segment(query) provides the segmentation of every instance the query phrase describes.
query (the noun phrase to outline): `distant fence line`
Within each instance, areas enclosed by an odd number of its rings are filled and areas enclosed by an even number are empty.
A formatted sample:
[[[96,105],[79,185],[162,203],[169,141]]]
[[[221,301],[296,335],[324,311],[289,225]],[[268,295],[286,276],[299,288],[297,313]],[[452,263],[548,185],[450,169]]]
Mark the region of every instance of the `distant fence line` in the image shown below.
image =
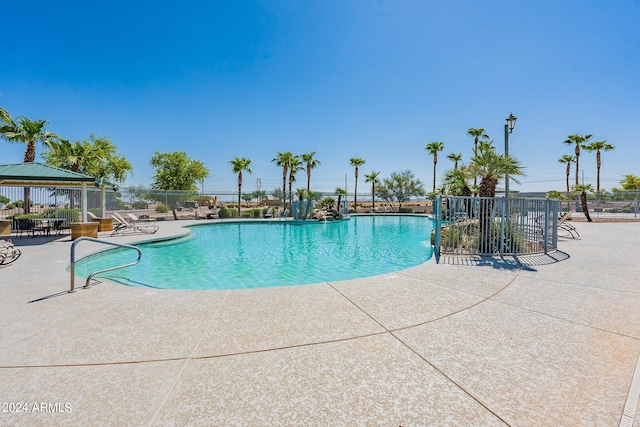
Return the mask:
[[[144,189],[137,187],[123,187],[113,191],[106,191],[106,210],[140,209],[159,204],[171,207],[180,201],[191,200],[210,200],[226,204],[237,203],[238,191],[202,191],[175,191]],[[57,187],[46,188],[40,187],[31,187],[31,211],[37,211],[52,207],[77,209],[80,205],[80,190],[71,188]],[[588,207],[591,216],[627,214],[638,214],[638,194],[634,191],[611,194],[603,194],[596,200],[592,194],[589,198]],[[9,186],[0,186],[0,218],[22,212],[23,187]],[[578,212],[583,211],[578,195],[573,195],[568,199],[560,200],[560,207],[562,211],[572,210]],[[88,210],[100,209],[99,189],[88,187]],[[358,203],[372,203],[372,193],[364,191],[357,194]],[[276,194],[272,191],[264,191],[261,196],[272,201],[279,201],[282,194]],[[526,193],[526,199],[545,199],[545,193]],[[327,197],[338,198],[332,192],[317,192],[317,200]],[[406,205],[422,203],[428,200],[421,198],[402,203]],[[252,197],[242,203],[263,203],[266,201]],[[354,193],[348,193],[346,199],[349,203],[353,202]],[[376,195],[375,202],[383,204],[388,202]],[[242,192],[251,195],[254,191]],[[523,198],[516,193],[516,199]],[[294,193],[293,200],[298,199]]]

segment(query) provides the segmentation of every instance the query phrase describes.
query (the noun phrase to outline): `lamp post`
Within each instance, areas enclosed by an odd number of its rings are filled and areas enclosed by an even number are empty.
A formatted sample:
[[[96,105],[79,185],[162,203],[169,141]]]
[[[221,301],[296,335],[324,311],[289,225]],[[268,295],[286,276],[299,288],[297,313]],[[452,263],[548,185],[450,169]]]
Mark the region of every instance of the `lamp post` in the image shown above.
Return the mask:
[[[506,158],[509,154],[509,135],[515,127],[517,117],[511,113],[506,119],[507,123],[504,126],[505,154],[504,152]],[[509,177],[508,173],[505,173],[505,197],[508,201],[509,195]]]

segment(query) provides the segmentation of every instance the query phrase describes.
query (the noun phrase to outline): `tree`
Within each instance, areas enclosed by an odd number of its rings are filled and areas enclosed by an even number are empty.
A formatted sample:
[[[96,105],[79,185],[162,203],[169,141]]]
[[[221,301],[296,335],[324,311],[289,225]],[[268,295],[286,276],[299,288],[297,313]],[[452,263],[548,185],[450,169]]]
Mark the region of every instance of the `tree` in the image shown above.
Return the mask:
[[[637,191],[640,187],[640,177],[628,174],[629,175],[624,175],[624,176],[620,183],[621,183],[622,189],[626,191]]]
[[[24,159],[24,163],[28,163],[35,162],[36,154],[36,143],[41,142],[47,146],[52,139],[58,137],[54,133],[46,131],[44,127],[48,124],[48,120],[32,120],[24,116],[17,117],[14,121],[8,112],[0,107],[0,136],[10,142],[21,143],[26,143],[27,147],[25,151]]]
[[[497,154],[494,148],[489,146],[480,148],[472,159],[469,168],[470,172],[476,176],[481,176],[479,196],[484,197],[495,197],[495,192],[498,183],[507,173],[514,182],[519,183],[513,176],[520,176],[524,175],[524,168],[516,158],[502,154]]]
[[[270,161],[277,163],[276,165],[283,168],[283,173],[282,178],[283,182],[282,189],[282,197],[283,205],[286,205],[286,186],[287,174],[290,163],[294,156],[291,152],[278,152],[276,157]]]
[[[48,122],[47,120],[32,120],[23,116],[17,117],[14,122],[9,113],[4,109],[0,108],[0,136],[10,142],[21,143],[26,143],[27,145],[24,156],[24,163],[31,163],[35,161],[36,155],[36,143],[39,141],[46,145],[48,145],[52,139],[58,137],[53,133],[46,131],[45,127]],[[24,187],[24,213],[30,213],[30,187]]]
[[[468,167],[464,166],[448,170],[445,173],[443,185],[443,194],[457,196],[471,196],[472,192],[469,186],[469,181],[471,177]]]
[[[454,165],[454,169],[458,169],[458,164],[462,159],[462,153],[451,153],[447,155],[447,158],[455,163]]]
[[[354,208],[357,208],[357,194],[358,176],[359,166],[361,166],[365,164],[365,160],[361,158],[352,158],[349,160],[351,166],[355,167],[355,179],[354,200]]]
[[[474,144],[473,155],[475,156],[478,151],[478,146],[480,138],[489,139],[489,136],[485,132],[485,128],[468,128],[467,135],[474,137]],[[473,185],[477,187],[477,177],[474,177]]]
[[[65,139],[57,138],[51,140],[43,157],[48,164],[65,169],[89,175],[99,180],[122,183],[133,169],[132,165],[122,156],[118,155],[116,146],[106,137],[97,137],[92,134],[88,140],[71,142]]]
[[[288,168],[289,168],[289,210],[292,215],[293,199],[292,185],[295,180],[295,176],[297,172],[303,169],[301,159],[297,156],[293,156],[290,160]]]
[[[343,214],[343,211],[341,202],[343,197],[346,199],[348,193],[345,189],[338,187],[335,191],[335,195],[339,196],[338,197],[337,202],[337,210],[340,216],[344,215]]]
[[[444,147],[444,142],[439,141],[435,141],[426,145],[425,150],[427,150],[431,156],[433,155],[434,164],[433,173],[433,191],[435,194],[436,184],[436,167],[438,158],[437,154],[439,151],[443,151]]]
[[[365,174],[365,182],[370,183],[371,183],[372,201],[372,208],[375,208],[375,194],[376,184],[380,183],[378,177],[380,173],[379,171],[372,171],[371,173],[367,174]]]
[[[597,171],[597,181],[596,192],[599,196],[600,190],[600,180],[601,158],[601,150],[605,151],[609,151],[614,149],[613,145],[606,142],[606,140],[599,141],[595,141],[583,147],[588,151],[596,151]]]
[[[572,155],[568,155],[564,154],[557,162],[562,163],[566,164],[566,189],[567,195],[570,191],[570,186],[569,182],[570,176],[570,167],[571,163],[575,162],[575,157]]]
[[[277,187],[272,191],[272,195],[274,198],[275,199],[279,200],[283,200],[284,198],[283,192],[281,188]]]
[[[580,149],[584,147],[586,143],[593,135],[579,135],[575,134],[573,135],[569,135],[567,140],[564,141],[565,144],[571,145],[575,145],[575,162],[576,166],[575,171],[575,185],[579,185],[579,165]]]
[[[150,161],[150,165],[154,169],[152,189],[158,189],[168,191],[197,191],[197,187],[196,183],[201,181],[209,176],[209,171],[202,162],[190,159],[185,152],[175,152],[163,153],[155,152]],[[176,205],[181,196],[174,195],[169,203],[173,213],[174,219],[177,220]]]
[[[238,217],[242,216],[241,215],[241,200],[242,178],[242,174],[244,170],[248,173],[252,173],[250,168],[251,160],[246,158],[241,158],[237,157],[229,162],[232,166],[233,172],[238,174]]]
[[[384,179],[379,187],[378,192],[382,198],[392,204],[397,201],[399,206],[402,207],[402,203],[409,201],[411,197],[423,196],[426,193],[422,182],[418,179],[416,179],[414,174],[409,170],[405,170],[401,172],[392,172],[390,176]]]
[[[314,150],[313,152],[306,154],[301,154],[302,162],[306,164],[306,168],[305,168],[307,175],[307,188],[306,190],[308,194],[310,192],[310,188],[311,170],[315,168],[321,164],[319,160],[313,158],[316,153]]]
[[[582,211],[586,218],[589,223],[593,221],[589,214],[587,200],[587,192],[594,192],[593,188],[591,184],[583,185],[578,184],[572,187],[573,192],[580,195]]]

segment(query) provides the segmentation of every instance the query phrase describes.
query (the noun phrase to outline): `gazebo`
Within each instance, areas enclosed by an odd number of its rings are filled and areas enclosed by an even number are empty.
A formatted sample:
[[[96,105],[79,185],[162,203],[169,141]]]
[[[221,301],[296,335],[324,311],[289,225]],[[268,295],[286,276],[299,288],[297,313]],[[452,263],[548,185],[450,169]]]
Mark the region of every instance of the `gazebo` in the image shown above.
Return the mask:
[[[87,216],[88,207],[87,200],[87,190],[88,186],[94,186],[100,188],[101,192],[100,197],[100,202],[101,216],[105,216],[105,191],[107,187],[113,187],[113,184],[104,183],[91,176],[63,169],[42,163],[35,162],[31,163],[22,163],[16,164],[0,165],[0,187],[30,187],[80,189],[80,218],[81,222],[91,222]]]

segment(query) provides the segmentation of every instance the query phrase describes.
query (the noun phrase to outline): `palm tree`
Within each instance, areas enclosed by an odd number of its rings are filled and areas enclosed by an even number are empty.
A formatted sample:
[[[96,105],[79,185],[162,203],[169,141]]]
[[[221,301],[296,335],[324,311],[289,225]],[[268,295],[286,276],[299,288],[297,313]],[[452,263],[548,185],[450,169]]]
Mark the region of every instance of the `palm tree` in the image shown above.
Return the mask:
[[[76,141],[73,143],[66,139],[60,139],[55,141],[51,141],[49,145],[50,149],[43,156],[49,164],[76,172],[86,173],[85,169],[90,168],[92,164],[96,163],[102,160],[100,153],[89,143],[85,141]]]
[[[361,166],[365,164],[365,160],[361,158],[352,158],[349,160],[351,166],[355,167],[355,179],[354,200],[354,208],[357,208],[357,192],[358,176],[359,166]]]
[[[495,192],[498,181],[508,174],[516,183],[520,183],[512,176],[520,176],[524,175],[524,168],[516,158],[499,154],[491,147],[480,149],[472,159],[469,169],[471,173],[481,177],[479,197],[495,197]]]
[[[307,174],[307,190],[306,188],[307,193],[310,193],[310,188],[311,170],[320,165],[321,164],[319,160],[313,158],[316,152],[314,151],[307,154],[302,154],[301,157],[302,161],[307,165],[305,169]]]
[[[341,201],[344,196],[346,200],[346,198],[348,194],[346,190],[338,187],[338,189],[337,187],[334,194],[338,196],[337,205],[337,210],[340,216],[342,216],[343,215]]]
[[[582,210],[584,215],[588,222],[592,222],[592,218],[591,218],[588,210],[587,197],[587,192],[594,192],[593,188],[591,184],[583,185],[573,185],[572,190],[576,193],[580,193],[581,203]]]
[[[484,128],[469,128],[467,132],[467,135],[474,137],[474,155],[477,153],[479,140],[480,138],[489,139],[489,137],[486,133]]]
[[[609,151],[615,148],[612,144],[608,144],[606,140],[597,141],[593,142],[583,147],[585,149],[588,151],[596,151],[597,169],[597,181],[596,192],[599,196],[600,190],[600,180],[601,158],[601,150],[605,151]]]
[[[243,158],[237,157],[229,162],[232,166],[233,172],[238,174],[238,217],[242,216],[241,215],[241,199],[242,191],[241,193],[242,183],[242,172],[245,171],[249,173],[253,173],[250,168],[251,160],[243,157]]]
[[[293,198],[292,185],[295,180],[295,176],[298,171],[302,170],[302,162],[298,156],[292,156],[289,162],[288,168],[289,170],[289,207],[291,212],[293,205]]]
[[[580,135],[574,134],[576,135],[569,135],[567,140],[564,141],[564,144],[575,145],[575,162],[576,166],[575,171],[575,185],[579,185],[579,165],[580,149],[585,146],[587,141],[593,136],[591,135]]]
[[[375,208],[375,190],[376,184],[380,182],[378,178],[378,177],[380,173],[379,171],[372,171],[371,173],[367,174],[365,174],[365,182],[369,183],[370,182],[372,186],[372,208]]]
[[[443,185],[444,194],[448,194],[456,196],[471,196],[472,192],[469,186],[469,181],[471,177],[469,172],[469,168],[463,165],[462,167],[448,170],[445,173]]]
[[[430,143],[426,145],[425,150],[427,150],[431,156],[433,155],[434,164],[433,175],[433,193],[435,193],[436,185],[436,167],[438,158],[436,154],[444,149],[444,142],[439,141],[435,141]]]
[[[575,162],[575,157],[572,155],[563,155],[557,162],[566,164],[566,193],[568,194],[570,191],[570,186],[569,182],[570,176],[570,167],[571,163]]]
[[[447,158],[455,163],[454,165],[454,169],[458,170],[458,163],[461,161],[462,157],[462,153],[451,153],[447,155]]]
[[[26,143],[27,146],[24,157],[24,163],[30,163],[35,161],[36,155],[36,142],[41,141],[44,145],[49,145],[51,140],[57,137],[54,133],[46,131],[45,127],[48,122],[47,120],[32,120],[24,116],[18,117],[15,122],[6,110],[2,109],[0,113],[0,136],[10,142],[22,143]]]
[[[485,133],[485,129],[483,128],[469,128],[467,132],[467,135],[472,136],[474,139],[474,146],[473,153],[474,157],[477,154],[479,141],[480,138],[489,139],[489,136]],[[477,186],[477,177],[474,177],[474,181],[472,185]]]
[[[271,161],[276,163],[276,165],[283,168],[283,173],[282,178],[283,182],[282,189],[283,205],[286,205],[286,186],[287,174],[288,170],[291,160],[294,156],[291,152],[278,152],[277,156]]]
[[[23,116],[19,117],[14,121],[6,110],[0,108],[0,136],[10,142],[23,143],[27,144],[24,157],[24,163],[31,163],[35,161],[36,155],[36,142],[41,141],[44,145],[49,145],[52,139],[58,137],[53,133],[46,131],[45,127],[48,122],[47,120],[32,120]],[[29,213],[30,209],[30,187],[24,187],[24,213]]]

